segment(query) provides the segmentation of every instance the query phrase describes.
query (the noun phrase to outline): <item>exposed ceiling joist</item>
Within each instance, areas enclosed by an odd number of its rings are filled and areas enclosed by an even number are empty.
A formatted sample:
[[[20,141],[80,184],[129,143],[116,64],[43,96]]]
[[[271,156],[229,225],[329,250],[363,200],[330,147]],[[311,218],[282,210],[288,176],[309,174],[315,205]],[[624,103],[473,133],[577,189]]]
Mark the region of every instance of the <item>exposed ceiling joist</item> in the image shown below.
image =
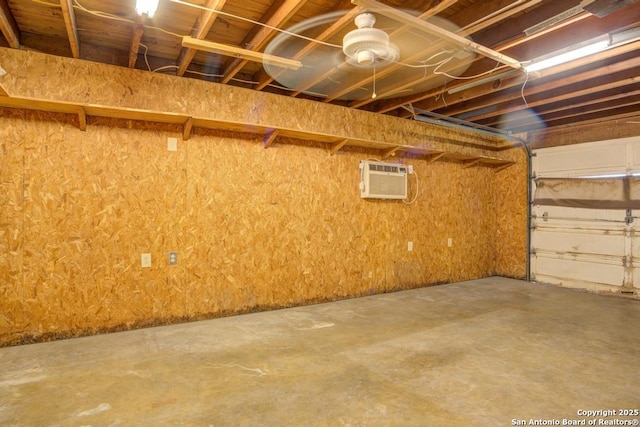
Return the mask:
[[[9,46],[16,49],[20,47],[20,31],[6,0],[0,0],[0,30],[9,44]]]
[[[305,0],[285,0],[265,21],[265,25],[260,27],[255,35],[245,42],[242,43],[243,46],[247,46],[252,50],[261,51],[274,33],[273,27],[282,27],[304,4]],[[228,83],[243,67],[247,61],[246,59],[235,59],[224,69],[222,83]]]
[[[143,24],[139,23],[134,27],[133,31],[129,53],[129,57],[128,66],[130,68],[135,68],[141,41],[144,30]]]
[[[80,58],[80,46],[77,27],[75,13],[73,9],[73,0],[60,0],[60,4],[61,8],[72,54],[73,58]]]
[[[204,10],[201,11],[191,33],[191,36],[196,39],[203,39],[207,35],[218,16],[218,14],[214,11],[220,10],[224,7],[226,0],[208,0],[204,5]],[[183,47],[177,60],[178,68],[176,75],[183,76],[193,59],[197,51],[191,48]]]

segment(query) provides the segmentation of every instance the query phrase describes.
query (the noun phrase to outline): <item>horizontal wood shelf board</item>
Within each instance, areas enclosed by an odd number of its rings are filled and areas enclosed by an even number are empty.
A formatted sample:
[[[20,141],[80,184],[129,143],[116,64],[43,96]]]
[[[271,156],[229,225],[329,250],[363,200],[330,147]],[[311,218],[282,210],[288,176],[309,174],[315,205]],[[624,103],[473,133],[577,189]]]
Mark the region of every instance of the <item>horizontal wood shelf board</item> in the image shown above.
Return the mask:
[[[225,121],[168,112],[146,110],[122,107],[115,107],[92,104],[85,104],[20,97],[0,96],[0,107],[17,108],[49,112],[79,115],[82,129],[86,128],[86,116],[90,116],[183,125],[189,126],[189,134],[192,128],[196,127],[262,135],[269,133],[276,132],[278,137],[286,137],[298,139],[304,139],[331,144],[334,148],[339,147],[334,152],[346,146],[351,146],[378,150],[382,150],[382,154],[388,156],[404,156],[427,157],[433,161],[444,158],[462,162],[470,166],[477,164],[482,164],[500,167],[507,167],[515,162],[488,156],[443,151],[421,146],[402,145],[386,142],[355,138],[345,138],[340,136],[293,129],[276,128],[239,122]]]

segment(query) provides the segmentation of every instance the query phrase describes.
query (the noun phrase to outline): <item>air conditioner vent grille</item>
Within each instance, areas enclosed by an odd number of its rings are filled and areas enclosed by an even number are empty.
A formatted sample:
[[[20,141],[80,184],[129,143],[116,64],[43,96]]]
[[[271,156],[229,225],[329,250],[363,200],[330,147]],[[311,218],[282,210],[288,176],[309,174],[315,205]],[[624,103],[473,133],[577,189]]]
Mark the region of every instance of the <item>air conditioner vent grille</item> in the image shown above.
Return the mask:
[[[360,186],[362,198],[397,199],[406,199],[407,195],[407,169],[405,166],[391,163],[368,161],[361,161],[360,167],[361,169],[361,181]]]

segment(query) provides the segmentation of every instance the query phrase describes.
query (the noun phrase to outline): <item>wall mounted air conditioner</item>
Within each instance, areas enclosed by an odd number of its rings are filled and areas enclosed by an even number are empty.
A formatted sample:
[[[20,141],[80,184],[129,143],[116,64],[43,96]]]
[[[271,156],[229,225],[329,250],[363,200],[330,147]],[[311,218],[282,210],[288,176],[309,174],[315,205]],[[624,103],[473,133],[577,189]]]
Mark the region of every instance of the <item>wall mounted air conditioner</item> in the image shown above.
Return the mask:
[[[361,198],[396,199],[407,199],[407,167],[399,164],[365,160],[360,161],[361,180],[360,184]]]

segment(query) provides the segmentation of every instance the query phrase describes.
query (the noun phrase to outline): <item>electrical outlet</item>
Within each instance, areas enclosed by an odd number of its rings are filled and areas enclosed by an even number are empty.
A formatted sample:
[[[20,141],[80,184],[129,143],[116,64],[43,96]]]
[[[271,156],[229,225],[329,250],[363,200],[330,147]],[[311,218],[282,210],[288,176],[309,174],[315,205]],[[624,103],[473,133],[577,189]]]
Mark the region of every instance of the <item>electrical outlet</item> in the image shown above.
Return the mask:
[[[413,247],[413,243],[414,242],[410,241],[408,243],[408,251],[411,252],[413,251],[414,245]]]
[[[178,261],[177,254],[178,253],[173,251],[168,253],[168,264],[171,265],[177,265]]]
[[[141,267],[144,268],[150,268],[152,263],[151,256],[151,254],[149,253],[142,253],[141,256]]]
[[[167,141],[167,147],[168,151],[173,151],[173,152],[177,151],[177,144],[178,142],[177,138],[173,137],[169,137]]]
[[[452,247],[453,245],[453,240],[452,238],[448,238],[447,243],[448,247]]]

